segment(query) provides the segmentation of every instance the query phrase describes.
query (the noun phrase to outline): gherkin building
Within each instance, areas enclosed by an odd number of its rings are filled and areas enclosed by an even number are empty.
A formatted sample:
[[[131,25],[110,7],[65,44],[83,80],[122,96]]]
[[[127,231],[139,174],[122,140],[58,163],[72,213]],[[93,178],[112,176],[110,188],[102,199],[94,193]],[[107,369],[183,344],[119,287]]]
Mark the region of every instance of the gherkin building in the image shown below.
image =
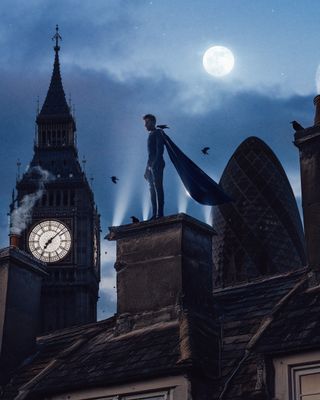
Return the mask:
[[[214,267],[213,278],[215,287],[222,287],[246,282],[264,276],[287,272],[300,268],[306,264],[305,245],[302,225],[296,201],[290,184],[282,166],[273,152],[263,141],[256,137],[249,137],[238,147],[229,161],[221,177],[220,184],[226,193],[232,198],[233,202],[214,207],[212,215],[213,225],[217,233],[213,240],[213,249]]]

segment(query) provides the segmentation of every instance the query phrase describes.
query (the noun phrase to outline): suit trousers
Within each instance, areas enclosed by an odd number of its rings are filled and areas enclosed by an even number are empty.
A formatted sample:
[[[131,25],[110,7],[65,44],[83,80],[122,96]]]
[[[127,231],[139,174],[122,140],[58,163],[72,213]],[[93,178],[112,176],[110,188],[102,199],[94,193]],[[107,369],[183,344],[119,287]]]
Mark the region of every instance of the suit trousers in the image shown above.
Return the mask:
[[[152,205],[152,217],[162,217],[164,212],[164,201],[163,178],[163,173],[164,167],[161,166],[157,168],[149,170],[148,179],[149,184],[151,201]]]

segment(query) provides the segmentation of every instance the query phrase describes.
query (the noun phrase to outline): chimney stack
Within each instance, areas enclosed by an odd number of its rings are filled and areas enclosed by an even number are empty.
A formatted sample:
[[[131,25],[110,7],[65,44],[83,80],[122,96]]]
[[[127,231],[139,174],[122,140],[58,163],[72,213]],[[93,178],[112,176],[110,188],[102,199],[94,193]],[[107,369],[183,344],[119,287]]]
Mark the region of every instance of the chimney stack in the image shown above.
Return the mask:
[[[18,367],[23,360],[34,352],[39,321],[40,303],[42,280],[47,274],[45,264],[37,260],[31,256],[20,250],[13,245],[0,250],[0,386],[6,383],[14,369]]]
[[[314,284],[320,284],[320,94],[314,98],[314,103],[316,107],[315,112],[314,126],[295,132],[294,144],[299,148],[300,163],[301,181],[302,203],[304,222],[304,227],[306,243],[308,265],[312,272]]]
[[[117,311],[119,315],[158,311],[167,307],[174,307],[179,306],[183,309],[202,309],[211,304],[212,294],[212,237],[215,233],[212,227],[185,214],[179,214],[148,222],[144,222],[116,227],[111,227],[108,239],[117,241],[117,255],[115,267],[117,272]]]

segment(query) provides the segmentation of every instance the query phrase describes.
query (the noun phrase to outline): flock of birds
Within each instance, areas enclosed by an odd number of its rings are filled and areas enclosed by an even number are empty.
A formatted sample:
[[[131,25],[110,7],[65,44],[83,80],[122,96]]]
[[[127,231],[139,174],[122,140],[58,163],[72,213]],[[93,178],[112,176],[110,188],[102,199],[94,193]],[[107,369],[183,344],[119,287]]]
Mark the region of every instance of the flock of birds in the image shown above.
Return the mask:
[[[293,128],[296,132],[299,131],[304,130],[304,128],[301,124],[294,120],[294,121],[289,122],[291,123]],[[209,155],[209,153],[210,147],[206,146],[202,148],[201,151],[203,154],[204,155]],[[119,180],[120,179],[116,176],[111,176],[110,178],[112,182],[112,183],[117,184],[117,183]],[[136,223],[140,222],[139,218],[138,218],[135,216],[131,216],[132,223]],[[162,129],[168,129],[170,128],[166,125],[157,125],[157,128]]]

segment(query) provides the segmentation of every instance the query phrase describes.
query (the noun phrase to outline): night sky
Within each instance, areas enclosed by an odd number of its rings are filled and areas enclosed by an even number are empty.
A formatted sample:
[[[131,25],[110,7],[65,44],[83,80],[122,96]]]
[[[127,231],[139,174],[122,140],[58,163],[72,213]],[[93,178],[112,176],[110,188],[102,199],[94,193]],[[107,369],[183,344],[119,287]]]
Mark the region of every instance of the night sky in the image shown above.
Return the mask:
[[[17,173],[17,159],[21,160],[21,171],[25,170],[32,157],[38,95],[42,106],[50,82],[54,56],[52,37],[57,23],[62,37],[60,56],[62,78],[67,99],[71,96],[75,109],[80,162],[85,156],[87,177],[91,180],[101,218],[102,238],[112,224],[130,223],[130,215],[146,216],[148,203],[147,185],[143,178],[146,159],[146,134],[141,117],[147,113],[156,114],[159,123],[169,125],[168,134],[183,151],[212,177],[218,181],[234,149],[247,137],[253,135],[263,139],[274,151],[285,168],[299,204],[300,194],[298,152],[292,143],[293,131],[289,122],[295,119],[305,126],[312,125],[314,112],[312,100],[317,91],[317,71],[320,61],[319,30],[320,1],[203,0],[199,1],[177,0],[128,1],[114,0],[54,0],[0,0],[0,36],[1,58],[0,66],[1,176],[2,187],[0,199],[1,246],[8,245],[8,208]],[[208,220],[210,208],[201,206],[186,197],[176,174],[167,157],[165,173],[166,215],[184,211],[204,221]],[[115,311],[114,269],[115,245],[102,239],[102,277],[98,318],[106,317]],[[216,45],[226,46],[234,53],[235,67],[229,75],[217,79],[203,69],[202,57],[207,48]],[[200,152],[203,146],[210,146],[209,157]],[[110,179],[113,174],[120,179],[115,186]]]

